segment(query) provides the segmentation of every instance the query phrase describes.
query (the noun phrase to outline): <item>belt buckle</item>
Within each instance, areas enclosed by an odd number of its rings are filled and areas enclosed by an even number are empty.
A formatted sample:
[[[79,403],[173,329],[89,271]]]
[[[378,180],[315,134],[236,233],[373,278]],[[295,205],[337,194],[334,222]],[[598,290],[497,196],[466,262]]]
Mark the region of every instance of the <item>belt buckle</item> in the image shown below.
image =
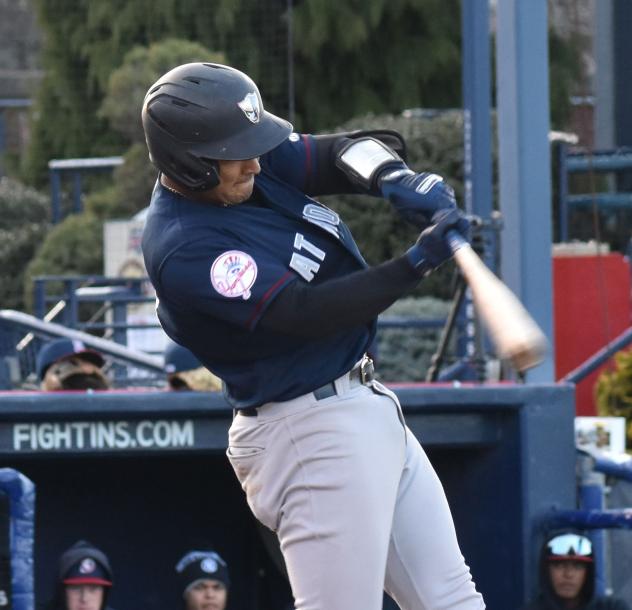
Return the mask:
[[[362,384],[365,385],[369,382],[373,380],[374,376],[374,369],[373,362],[370,356],[365,355],[362,360],[360,364],[360,379]]]

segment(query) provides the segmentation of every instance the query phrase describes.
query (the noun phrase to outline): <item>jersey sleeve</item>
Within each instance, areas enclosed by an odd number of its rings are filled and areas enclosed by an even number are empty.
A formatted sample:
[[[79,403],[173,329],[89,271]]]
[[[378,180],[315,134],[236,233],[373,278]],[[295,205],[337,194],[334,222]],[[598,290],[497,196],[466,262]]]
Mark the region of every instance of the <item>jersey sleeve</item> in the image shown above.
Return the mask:
[[[233,243],[224,247],[216,243],[209,247],[208,240],[199,240],[185,246],[170,255],[162,266],[160,274],[160,290],[172,304],[185,311],[192,310],[251,330],[255,328],[261,316],[282,289],[296,279],[296,275],[273,256],[265,252],[257,252],[246,244]]]
[[[283,143],[261,157],[261,163],[263,168],[281,180],[304,192],[306,192],[316,172],[316,150],[313,135],[293,133]]]
[[[345,134],[324,134],[315,136],[308,134],[301,134],[293,133],[285,142],[265,155],[261,157],[262,168],[279,179],[293,186],[309,196],[316,197],[325,195],[362,193],[372,195],[376,194],[361,188],[346,175],[341,169],[336,166],[335,160],[338,149],[348,139]]]

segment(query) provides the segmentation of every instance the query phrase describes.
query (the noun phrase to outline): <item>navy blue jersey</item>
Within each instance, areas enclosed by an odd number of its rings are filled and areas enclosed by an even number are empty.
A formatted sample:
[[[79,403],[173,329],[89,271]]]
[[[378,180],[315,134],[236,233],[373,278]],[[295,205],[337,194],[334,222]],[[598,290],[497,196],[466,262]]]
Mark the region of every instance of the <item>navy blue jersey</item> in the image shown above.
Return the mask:
[[[143,251],[148,272],[157,293],[159,319],[165,331],[172,339],[190,349],[205,366],[225,381],[227,399],[236,408],[258,406],[267,402],[288,400],[316,389],[350,370],[366,350],[375,333],[376,321],[314,340],[271,331],[257,324],[274,298],[292,282],[320,283],[365,268],[365,263],[347,227],[334,212],[303,193],[302,189],[315,171],[311,137],[293,134],[287,141],[261,158],[261,172],[256,178],[252,197],[242,204],[225,207],[190,200],[171,192],[158,183],[154,191],[143,236]]]

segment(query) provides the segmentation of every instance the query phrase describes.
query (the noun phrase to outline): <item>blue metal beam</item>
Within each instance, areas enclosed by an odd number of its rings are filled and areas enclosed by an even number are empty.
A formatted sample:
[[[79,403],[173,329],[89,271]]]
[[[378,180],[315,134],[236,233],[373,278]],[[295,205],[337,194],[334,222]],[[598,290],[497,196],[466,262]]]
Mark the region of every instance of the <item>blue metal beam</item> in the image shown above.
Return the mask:
[[[491,104],[491,73],[489,19],[489,0],[465,0],[461,2],[462,20],[462,50],[463,66],[462,70],[464,121],[464,159],[465,207],[467,212],[489,219],[493,209],[492,193],[491,128],[490,112]]]
[[[578,383],[594,371],[613,356],[618,351],[624,349],[632,342],[632,326],[613,339],[604,347],[599,350],[573,370],[568,373],[560,380],[569,383]]]
[[[568,172],[613,172],[632,169],[632,152],[629,148],[616,150],[597,151],[592,154],[567,154],[566,159],[566,168]]]
[[[550,340],[551,349],[544,362],[527,373],[527,382],[546,382],[554,379],[554,359],[552,309],[552,273],[551,254],[552,242],[550,153],[548,140],[549,120],[548,50],[547,29],[547,0],[501,0],[497,5],[497,97],[498,103],[500,207],[504,220],[504,231],[501,238],[501,266],[503,279],[519,297]]]
[[[491,70],[489,16],[489,0],[461,0],[462,52],[462,73],[463,105],[465,210],[487,221],[491,219],[493,209],[492,186],[491,119]],[[471,294],[468,290],[459,313],[460,325],[466,330],[459,336],[458,353],[473,361],[491,350],[490,341],[480,341],[481,326],[475,315]],[[483,241],[489,245],[481,252],[486,265],[496,272],[497,248],[495,236],[492,229]],[[452,370],[465,372],[467,365]]]
[[[0,108],[27,108],[32,106],[32,100],[27,98],[4,98],[0,100]]]
[[[4,176],[4,170],[2,162],[5,151],[6,144],[5,143],[5,120],[4,113],[0,111],[0,177]]]

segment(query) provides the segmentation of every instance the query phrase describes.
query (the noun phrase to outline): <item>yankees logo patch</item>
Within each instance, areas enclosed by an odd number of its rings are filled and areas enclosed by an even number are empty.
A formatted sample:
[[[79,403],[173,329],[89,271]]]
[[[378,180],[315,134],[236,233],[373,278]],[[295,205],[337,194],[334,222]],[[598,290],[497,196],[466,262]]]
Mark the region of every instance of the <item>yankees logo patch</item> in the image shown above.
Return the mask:
[[[230,298],[242,297],[245,301],[251,297],[251,289],[257,277],[257,266],[253,258],[244,252],[236,250],[231,250],[224,253],[217,257],[211,266],[210,277],[213,288],[221,295]]]

